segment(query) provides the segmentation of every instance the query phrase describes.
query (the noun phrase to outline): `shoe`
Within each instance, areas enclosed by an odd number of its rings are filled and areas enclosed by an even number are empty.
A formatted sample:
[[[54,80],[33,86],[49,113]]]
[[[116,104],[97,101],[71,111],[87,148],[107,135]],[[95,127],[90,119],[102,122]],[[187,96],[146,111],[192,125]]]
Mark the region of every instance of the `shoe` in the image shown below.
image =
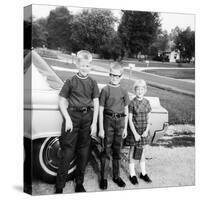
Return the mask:
[[[86,191],[82,184],[77,184],[75,188],[75,192],[86,192]]]
[[[113,182],[114,182],[120,187],[125,187],[126,185],[124,181],[119,177],[117,178],[113,178]]]
[[[63,193],[63,189],[61,188],[56,188],[55,193],[56,194],[62,194]]]
[[[100,182],[100,189],[105,190],[107,189],[108,183],[107,184],[107,179],[101,179]]]
[[[130,176],[129,178],[130,182],[134,185],[138,184],[138,181],[136,176],[131,176],[133,177]]]
[[[140,173],[140,177],[138,177],[148,183],[152,182],[152,181],[147,174],[143,175],[141,174],[143,173]]]

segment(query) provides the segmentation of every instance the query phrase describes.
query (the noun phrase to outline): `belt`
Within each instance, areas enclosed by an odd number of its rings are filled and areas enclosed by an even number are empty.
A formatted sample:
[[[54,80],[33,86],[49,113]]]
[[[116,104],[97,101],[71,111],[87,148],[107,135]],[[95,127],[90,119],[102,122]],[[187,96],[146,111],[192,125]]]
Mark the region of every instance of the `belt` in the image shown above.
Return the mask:
[[[110,116],[115,119],[119,119],[119,118],[127,116],[123,113],[120,113],[108,112],[105,111],[104,114]]]
[[[69,107],[68,109],[72,111],[83,112],[81,113],[86,113],[94,108],[90,107]]]

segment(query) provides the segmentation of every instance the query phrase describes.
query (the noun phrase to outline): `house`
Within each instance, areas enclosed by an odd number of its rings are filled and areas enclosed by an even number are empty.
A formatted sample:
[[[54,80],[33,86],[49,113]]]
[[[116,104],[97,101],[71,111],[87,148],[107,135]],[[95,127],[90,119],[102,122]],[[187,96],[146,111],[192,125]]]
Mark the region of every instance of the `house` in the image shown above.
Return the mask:
[[[180,51],[178,50],[174,50],[172,51],[166,51],[161,53],[160,51],[158,54],[159,57],[160,55],[163,59],[161,60],[171,62],[172,63],[177,61],[175,60],[180,60]]]
[[[171,51],[169,54],[169,62],[176,62],[176,60],[180,60],[180,51]]]

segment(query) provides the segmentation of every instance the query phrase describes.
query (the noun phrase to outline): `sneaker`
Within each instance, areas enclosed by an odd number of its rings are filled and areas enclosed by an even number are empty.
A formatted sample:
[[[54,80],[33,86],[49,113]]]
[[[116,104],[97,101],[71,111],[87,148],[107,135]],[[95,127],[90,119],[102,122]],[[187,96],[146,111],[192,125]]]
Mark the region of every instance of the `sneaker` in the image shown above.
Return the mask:
[[[136,176],[131,176],[133,177],[130,176],[129,178],[130,182],[134,185],[138,184],[138,181]]]
[[[104,190],[107,189],[107,184],[108,186],[107,179],[101,179],[100,182],[100,189]]]
[[[62,194],[63,193],[63,189],[61,188],[56,188],[55,193],[56,194]]]
[[[113,182],[114,182],[120,187],[125,187],[126,185],[124,181],[119,177],[117,178],[113,178]]]
[[[142,174],[141,172],[140,174],[140,179],[141,179],[148,183],[152,182],[152,181],[147,174],[143,175]]]
[[[82,184],[77,184],[75,188],[75,192],[86,192],[86,191]]]

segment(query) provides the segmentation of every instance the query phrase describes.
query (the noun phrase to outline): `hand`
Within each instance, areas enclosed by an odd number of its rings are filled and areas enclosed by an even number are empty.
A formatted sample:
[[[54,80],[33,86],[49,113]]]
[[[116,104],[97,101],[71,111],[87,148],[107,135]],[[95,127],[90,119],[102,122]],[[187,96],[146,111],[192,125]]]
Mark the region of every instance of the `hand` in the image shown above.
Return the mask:
[[[138,141],[142,138],[141,137],[138,133],[133,136],[135,136],[135,140]]]
[[[142,137],[147,137],[148,135],[148,131],[144,131],[142,135]]]
[[[122,137],[123,139],[127,137],[127,129],[124,129],[122,135]]]
[[[91,128],[90,126],[91,129],[91,133],[89,134],[93,137],[95,137],[96,136],[97,128],[96,124],[92,123]]]
[[[72,132],[73,128],[73,125],[70,117],[66,117],[65,124],[65,132],[69,132],[68,131]]]
[[[99,137],[103,139],[104,139],[105,135],[105,133],[103,129],[99,130]]]

